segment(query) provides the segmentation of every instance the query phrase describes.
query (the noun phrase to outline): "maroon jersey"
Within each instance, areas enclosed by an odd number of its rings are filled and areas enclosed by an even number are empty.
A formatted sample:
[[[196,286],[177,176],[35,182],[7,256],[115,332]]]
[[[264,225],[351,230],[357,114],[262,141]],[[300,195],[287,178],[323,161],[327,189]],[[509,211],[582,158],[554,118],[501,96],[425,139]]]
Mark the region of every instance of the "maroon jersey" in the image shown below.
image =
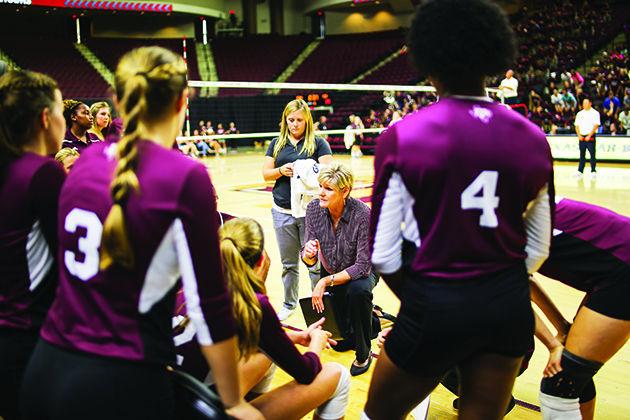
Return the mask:
[[[62,148],[72,148],[76,150],[81,153],[89,146],[93,144],[101,141],[96,134],[90,132],[86,132],[86,134],[88,141],[84,142],[77,137],[73,133],[69,127],[66,131],[62,144]]]
[[[62,193],[59,210],[59,255],[61,263],[59,291],[42,330],[44,340],[61,347],[116,358],[162,363],[174,361],[174,348],[171,335],[171,320],[176,292],[182,284],[188,305],[189,315],[197,330],[198,342],[207,345],[233,337],[235,330],[230,302],[222,274],[216,220],[212,215],[216,212],[213,187],[204,166],[180,154],[149,141],[140,141],[136,173],[139,183],[139,191],[130,195],[124,207],[125,220],[135,259],[134,269],[130,270],[114,265],[104,271],[99,268],[101,238],[104,222],[112,205],[110,187],[115,167],[115,143],[99,143],[86,150],[70,175]]]
[[[556,205],[553,236],[550,255],[539,270],[541,274],[560,281],[572,287],[587,292],[591,292],[600,287],[604,287],[617,281],[630,281],[630,219],[605,208],[582,202],[561,198]]]
[[[378,138],[375,162],[375,184],[372,201],[371,230],[374,264],[378,272],[390,274],[401,268],[401,246],[403,239],[416,245],[410,269],[416,274],[447,279],[463,279],[491,273],[526,262],[530,272],[537,269],[548,253],[551,231],[551,218],[553,206],[553,173],[550,149],[543,132],[522,116],[500,104],[473,97],[448,97],[409,116],[387,130]]]
[[[300,354],[293,343],[284,331],[272,306],[267,296],[257,293],[257,299],[261,306],[263,316],[260,328],[259,348],[282,369],[290,375],[299,383],[308,384],[313,381],[321,369],[321,363],[318,355],[312,352]],[[193,339],[196,333],[194,326],[188,325],[184,330],[176,332],[174,339],[177,347],[178,363],[181,369],[196,377],[199,381],[204,381],[209,371],[209,368],[198,346]],[[177,310],[173,322],[174,326],[178,325],[187,313],[185,301],[183,293],[178,293],[177,304]]]
[[[31,153],[27,153],[0,168],[0,328],[30,329],[39,328],[51,303],[57,283],[56,248],[57,241],[56,220],[59,194],[65,177],[63,169],[53,160]]]

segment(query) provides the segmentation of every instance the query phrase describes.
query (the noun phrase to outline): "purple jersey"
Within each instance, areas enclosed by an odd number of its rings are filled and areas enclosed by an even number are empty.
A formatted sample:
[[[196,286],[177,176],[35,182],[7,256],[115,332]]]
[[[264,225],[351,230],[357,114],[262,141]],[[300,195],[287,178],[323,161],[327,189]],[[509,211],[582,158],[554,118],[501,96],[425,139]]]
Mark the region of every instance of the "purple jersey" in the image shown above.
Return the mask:
[[[0,328],[30,329],[39,328],[52,301],[57,283],[57,269],[55,258],[57,240],[56,221],[59,194],[65,177],[63,169],[53,160],[31,153],[26,153],[1,168],[0,176]]]
[[[378,138],[375,162],[375,183],[372,202],[371,227],[373,253],[372,260],[378,272],[389,274],[399,271],[402,263],[401,246],[403,238],[417,247],[410,268],[415,274],[448,279],[463,279],[491,273],[525,262],[530,272],[535,271],[547,255],[550,239],[553,202],[553,170],[550,149],[543,132],[520,115],[500,104],[473,97],[450,97],[410,115],[387,130]]]
[[[90,132],[86,132],[86,134],[88,141],[84,142],[77,137],[73,133],[69,127],[66,131],[62,144],[62,148],[73,148],[81,153],[89,146],[95,143],[101,142],[101,141],[96,134]]]
[[[99,143],[86,150],[65,183],[59,208],[59,236],[60,278],[57,296],[42,330],[42,337],[52,344],[103,356],[160,363],[174,360],[174,348],[171,335],[171,319],[174,309],[175,294],[181,283],[188,303],[190,317],[198,332],[197,337],[200,344],[207,345],[233,337],[235,330],[230,302],[221,270],[216,218],[211,216],[216,212],[214,189],[204,166],[180,154],[149,141],[140,141],[138,145],[139,159],[136,172],[140,187],[138,192],[130,195],[124,208],[127,230],[135,258],[135,267],[130,271],[115,264],[102,272],[99,267],[102,227],[112,205],[110,186],[116,164],[114,157],[116,144]]]
[[[544,275],[586,292],[591,292],[598,287],[604,287],[620,278],[630,282],[630,219],[605,208],[586,203],[563,198],[556,205],[552,243],[549,257],[538,271]]]
[[[321,369],[321,363],[318,355],[309,351],[301,355],[284,331],[270,302],[266,295],[257,293],[257,298],[261,306],[263,316],[260,328],[259,348],[282,369],[290,375],[299,383],[308,384],[313,381]],[[209,368],[202,355],[197,344],[193,340],[195,333],[194,326],[189,324],[184,330],[176,330],[175,343],[177,347],[178,363],[181,369],[203,382],[207,376]],[[179,324],[186,314],[186,305],[183,293],[178,293],[177,300],[177,309],[173,322],[174,328]]]

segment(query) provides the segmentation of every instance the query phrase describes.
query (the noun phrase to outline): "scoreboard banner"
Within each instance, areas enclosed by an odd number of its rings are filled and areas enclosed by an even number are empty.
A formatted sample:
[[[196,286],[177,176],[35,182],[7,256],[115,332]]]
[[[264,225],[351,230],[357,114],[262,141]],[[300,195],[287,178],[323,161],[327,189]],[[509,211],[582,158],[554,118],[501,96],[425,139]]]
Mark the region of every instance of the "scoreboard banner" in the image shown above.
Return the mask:
[[[7,4],[26,5],[50,7],[63,8],[72,8],[88,10],[121,11],[142,12],[165,13],[173,12],[173,7],[172,3],[153,2],[121,1],[78,0],[77,0],[0,0],[0,4]]]
[[[596,136],[596,156],[598,160],[608,160],[615,161],[630,162],[630,136]],[[558,136],[548,135],[547,139],[550,145],[553,158],[559,159],[579,160],[579,142],[577,136]],[[589,156],[587,152],[587,160]]]

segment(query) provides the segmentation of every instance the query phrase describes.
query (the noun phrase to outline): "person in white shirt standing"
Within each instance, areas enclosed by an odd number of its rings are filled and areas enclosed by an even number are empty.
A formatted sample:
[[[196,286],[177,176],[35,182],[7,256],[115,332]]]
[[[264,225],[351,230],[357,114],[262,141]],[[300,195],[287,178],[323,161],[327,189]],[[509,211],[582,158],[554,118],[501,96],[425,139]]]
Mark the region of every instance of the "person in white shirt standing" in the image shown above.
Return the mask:
[[[500,82],[499,88],[502,92],[505,103],[510,105],[518,103],[518,87],[519,83],[517,79],[513,77],[514,73],[512,69],[506,71],[505,78]]]
[[[578,177],[583,176],[586,157],[586,150],[589,150],[591,169],[591,177],[595,179],[596,173],[596,142],[595,133],[601,124],[599,112],[592,108],[590,99],[585,98],[583,101],[583,109],[577,113],[574,124],[576,133],[578,135],[579,143],[580,159],[578,169]]]

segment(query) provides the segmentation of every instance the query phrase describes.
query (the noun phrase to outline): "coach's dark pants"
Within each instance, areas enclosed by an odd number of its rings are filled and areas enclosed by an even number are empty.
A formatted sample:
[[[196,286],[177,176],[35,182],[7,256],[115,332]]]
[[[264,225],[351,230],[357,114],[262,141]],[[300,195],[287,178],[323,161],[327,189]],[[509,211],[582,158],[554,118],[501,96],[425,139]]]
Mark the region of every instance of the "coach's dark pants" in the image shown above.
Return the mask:
[[[593,141],[579,141],[580,160],[579,163],[578,171],[582,173],[584,170],[586,158],[586,150],[590,151],[589,152],[590,158],[591,172],[596,172],[596,145],[595,136],[593,136]]]
[[[365,361],[370,354],[371,340],[380,330],[380,322],[373,314],[373,296],[372,291],[378,280],[376,273],[372,272],[369,276],[352,280],[347,283],[327,289],[331,292],[336,317],[339,324],[340,331],[345,339],[354,340],[356,351],[356,359],[360,362]],[[329,275],[322,268],[322,277]]]

